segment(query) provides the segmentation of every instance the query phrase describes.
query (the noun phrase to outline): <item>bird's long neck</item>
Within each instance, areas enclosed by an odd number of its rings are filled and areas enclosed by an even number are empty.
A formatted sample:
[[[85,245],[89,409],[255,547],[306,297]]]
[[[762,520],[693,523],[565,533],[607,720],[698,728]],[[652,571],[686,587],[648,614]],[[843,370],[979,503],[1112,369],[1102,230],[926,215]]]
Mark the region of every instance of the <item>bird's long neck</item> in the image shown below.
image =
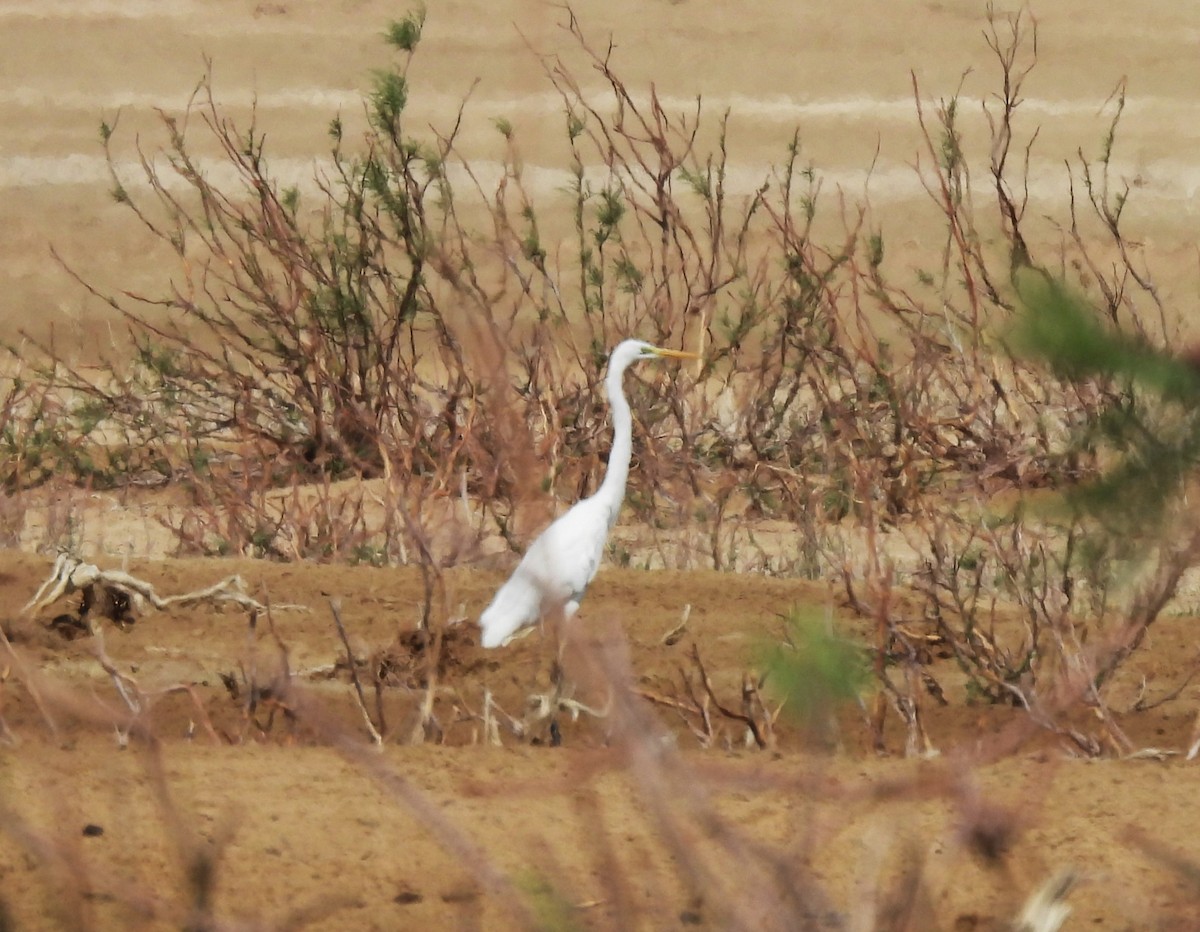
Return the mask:
[[[632,452],[632,419],[631,410],[623,392],[623,377],[626,366],[610,366],[606,379],[606,388],[614,434],[605,477],[593,498],[608,504],[610,511],[610,525],[615,522],[624,499]]]

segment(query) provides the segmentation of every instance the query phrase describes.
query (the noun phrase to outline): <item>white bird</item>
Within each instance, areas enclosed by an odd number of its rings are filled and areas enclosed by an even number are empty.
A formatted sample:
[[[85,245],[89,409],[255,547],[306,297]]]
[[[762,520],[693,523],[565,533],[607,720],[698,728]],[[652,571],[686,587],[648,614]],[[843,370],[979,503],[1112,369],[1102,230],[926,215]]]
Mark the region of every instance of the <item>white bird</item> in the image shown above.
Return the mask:
[[[624,497],[632,451],[632,415],[621,384],[628,365],[640,360],[663,357],[698,359],[697,354],[658,347],[632,338],[617,345],[610,355],[605,385],[615,431],[606,474],[598,490],[591,496],[578,502],[556,520],[532,543],[514,572],[481,615],[482,646],[490,648],[504,645],[523,629],[537,623],[546,614],[561,609],[565,618],[575,615],[585,591],[598,570],[607,538],[617,519]]]

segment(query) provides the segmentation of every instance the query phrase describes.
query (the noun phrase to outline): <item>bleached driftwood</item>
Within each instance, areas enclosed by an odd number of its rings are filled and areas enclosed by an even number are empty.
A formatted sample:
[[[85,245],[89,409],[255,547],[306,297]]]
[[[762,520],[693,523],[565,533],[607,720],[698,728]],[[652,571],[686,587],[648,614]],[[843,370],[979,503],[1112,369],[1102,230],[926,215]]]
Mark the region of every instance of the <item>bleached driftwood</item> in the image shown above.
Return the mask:
[[[1051,877],[1028,898],[1020,915],[1013,924],[1013,928],[1019,932],[1058,932],[1071,913],[1071,907],[1066,901],[1066,897],[1077,884],[1079,877],[1073,869],[1066,868]]]
[[[232,575],[200,590],[171,596],[160,596],[152,584],[121,570],[103,570],[63,552],[57,559],[50,575],[22,610],[23,614],[35,613],[64,597],[92,586],[101,586],[124,595],[128,600],[135,614],[142,614],[150,607],[161,611],[173,606],[200,602],[231,603],[248,610],[267,611],[267,606],[247,594],[245,581],[238,575]],[[306,606],[295,604],[271,604],[273,610],[308,610]]]

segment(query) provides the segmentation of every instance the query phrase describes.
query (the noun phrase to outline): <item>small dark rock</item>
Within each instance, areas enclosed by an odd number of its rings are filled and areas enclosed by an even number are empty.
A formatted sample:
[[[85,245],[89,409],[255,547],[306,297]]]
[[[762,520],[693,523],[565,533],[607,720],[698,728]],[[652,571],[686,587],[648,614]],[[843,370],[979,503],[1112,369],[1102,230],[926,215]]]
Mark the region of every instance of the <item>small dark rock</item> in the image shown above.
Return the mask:
[[[104,829],[98,825],[89,823],[83,827],[82,834],[86,837],[97,837],[103,835]]]

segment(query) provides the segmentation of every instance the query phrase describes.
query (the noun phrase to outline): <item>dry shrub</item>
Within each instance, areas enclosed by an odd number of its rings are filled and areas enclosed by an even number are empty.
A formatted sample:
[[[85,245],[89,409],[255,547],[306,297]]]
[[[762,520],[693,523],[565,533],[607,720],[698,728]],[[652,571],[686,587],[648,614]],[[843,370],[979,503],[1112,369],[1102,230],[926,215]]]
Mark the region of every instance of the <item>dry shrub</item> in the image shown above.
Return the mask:
[[[1028,230],[1028,163],[1038,132],[1023,129],[1023,86],[1037,64],[1037,26],[1028,15],[987,13],[985,34],[999,89],[984,105],[990,133],[984,188],[975,186],[954,95],[931,109],[914,81],[915,111],[925,142],[916,167],[945,230],[940,252],[912,285],[893,265],[870,205],[827,193],[795,134],[781,163],[746,197],[729,192],[726,121],[669,112],[654,93],[635,93],[619,77],[613,48],[595,49],[570,10],[564,27],[575,40],[575,58],[543,58],[546,79],[560,96],[570,159],[573,236],[564,245],[542,241],[544,207],[526,184],[514,131],[500,120],[506,153],[498,180],[486,182],[456,150],[466,103],[446,129],[417,135],[406,122],[408,65],[419,44],[423,13],[398,21],[387,34],[398,62],[368,93],[366,139],[351,143],[339,118],[330,123],[331,160],[304,191],[277,181],[258,125],[239,127],[222,114],[207,74],[184,117],[162,116],[162,151],[139,150],[141,178],[120,176],[114,124],[102,128],[116,199],[135,213],[178,262],[167,293],[101,295],[126,317],[130,341],[99,375],[74,368],[47,346],[36,379],[14,382],[0,424],[22,450],[9,484],[39,483],[38,424],[50,405],[54,450],[103,450],[101,468],[79,453],[54,467],[115,482],[153,477],[187,491],[188,503],[167,517],[183,552],[419,564],[426,579],[425,626],[435,617],[444,568],[524,545],[554,509],[596,488],[609,429],[600,387],[608,348],[630,333],[703,351],[704,364],[667,385],[646,371],[630,377],[638,460],[629,487],[630,512],[649,527],[637,550],[613,542],[622,562],[799,573],[838,581],[850,606],[874,622],[877,739],[888,699],[911,724],[910,747],[920,748],[920,696],[930,689],[919,638],[940,637],[967,675],[969,700],[1030,705],[1110,617],[1138,617],[1143,631],[1173,591],[1177,551],[1164,547],[1148,576],[1168,587],[1139,602],[1116,592],[1111,530],[1093,513],[1045,514],[1027,504],[1032,493],[1080,484],[1103,470],[1104,432],[1114,410],[1148,404],[1140,389],[1108,371],[1050,373],[1005,346],[1031,279],[1060,277],[1094,297],[1102,319],[1153,348],[1169,340],[1166,308],[1122,219],[1130,191],[1110,175],[1124,88],[1112,98],[1113,121],[1099,158],[1069,165],[1070,215],[1058,221],[1059,246],[1042,256]],[[231,181],[218,184],[194,153],[214,143]],[[912,583],[925,601],[919,618],[900,610],[896,582]],[[761,544],[764,521],[786,528],[782,547]],[[580,71],[598,73],[607,93],[585,92]],[[467,219],[482,204],[486,223]]]
[[[331,613],[362,725],[375,741],[443,742],[468,730],[483,742],[530,735],[485,696],[460,696],[453,679],[461,631],[442,573],[497,546],[519,549],[548,517],[547,499],[570,501],[596,487],[608,428],[599,390],[607,348],[630,333],[705,350],[703,368],[667,389],[642,372],[631,384],[639,462],[628,495],[634,515],[654,521],[661,562],[674,540],[678,562],[827,576],[872,626],[868,653],[877,689],[867,719],[880,749],[889,708],[906,722],[910,754],[934,751],[921,708],[945,692],[928,671],[931,644],[951,655],[965,676],[968,701],[1015,704],[1028,712],[988,745],[990,758],[1012,753],[1046,731],[1084,755],[1135,750],[1107,710],[1105,689],[1163,610],[1200,548],[1194,527],[1176,526],[1169,544],[1147,527],[1132,545],[1151,543],[1138,584],[1119,590],[1120,533],[1098,508],[1036,509],[1038,492],[1080,484],[1131,448],[1107,427],[1114,409],[1152,410],[1157,399],[1113,368],[1050,373],[1003,347],[1028,277],[1057,270],[1092,297],[1102,317],[1153,350],[1170,342],[1165,308],[1121,221],[1127,194],[1108,174],[1122,95],[1101,160],[1071,165],[1072,203],[1059,253],[1040,257],[1026,231],[1026,164],[1037,132],[1021,134],[1021,89],[1036,62],[1036,31],[1026,15],[989,16],[986,41],[999,67],[1000,93],[988,102],[991,159],[985,168],[1004,246],[987,250],[953,97],[931,112],[913,86],[926,147],[917,166],[945,226],[935,270],[899,286],[869,206],[831,198],[794,137],[782,164],[746,199],[727,193],[724,124],[712,152],[699,149],[703,109],[678,117],[620,81],[611,50],[595,51],[572,15],[567,22],[585,66],[597,69],[611,93],[603,103],[585,93],[570,62],[546,60],[546,78],[561,96],[574,167],[575,241],[562,252],[541,242],[536,199],[525,186],[512,135],[501,180],[489,187],[456,154],[457,122],[430,141],[411,135],[404,121],[405,71],[421,27],[412,17],[389,33],[402,64],[373,89],[368,143],[353,149],[334,123],[332,169],[316,180],[316,223],[299,205],[309,195],[275,182],[261,134],[225,120],[206,79],[186,120],[164,119],[167,160],[146,152],[139,186],[114,175],[115,192],[175,254],[179,269],[169,294],[110,298],[130,323],[131,347],[98,376],[71,367],[49,346],[35,378],[13,378],[0,397],[0,439],[11,451],[5,489],[26,489],[61,471],[117,483],[153,478],[188,490],[188,507],[170,519],[185,552],[419,564],[426,582],[420,628],[358,657],[334,605]],[[696,647],[672,694],[636,688],[621,639],[609,633],[571,655],[571,676],[612,699],[602,723],[611,751],[582,761],[570,778],[612,928],[708,923],[725,928],[925,928],[935,922],[918,856],[865,865],[861,896],[840,901],[810,869],[831,829],[779,842],[751,836],[719,812],[721,794],[776,788],[838,812],[883,800],[940,798],[958,811],[962,844],[999,866],[1030,819],[982,804],[971,773],[985,758],[959,750],[920,777],[891,784],[731,773],[679,753],[650,703],[679,715],[698,744],[775,746],[778,710],[758,669],[742,677],[740,695],[715,682]],[[302,687],[268,615],[250,617],[247,658],[225,683],[242,716],[232,732],[202,720],[217,741],[292,740],[301,727],[369,773],[464,863],[518,925],[554,925],[586,900],[549,853],[524,887]],[[56,875],[65,925],[85,924],[87,888],[184,927],[218,928],[210,887],[225,837],[197,848],[151,754],[167,820],[195,884],[179,897],[147,899],[97,872],[85,877],[67,844],[34,832],[14,810],[0,810],[0,827]],[[98,639],[96,657],[127,700],[123,713],[51,688],[7,645],[13,670],[54,728],[56,704],[155,743],[139,713],[155,700],[111,662]],[[646,880],[621,858],[594,786],[613,771],[627,780],[655,830],[657,899],[635,894]],[[190,156],[196,119],[233,168],[238,183],[219,188]],[[794,538],[783,552],[747,556],[761,521],[784,521]],[[490,227],[472,228],[459,203],[471,194],[489,206]],[[405,716],[386,711],[387,689],[406,693]],[[830,212],[842,229],[830,244],[818,222]],[[1092,222],[1108,237],[1100,248],[1085,230]],[[1139,838],[1156,857],[1179,860]]]

